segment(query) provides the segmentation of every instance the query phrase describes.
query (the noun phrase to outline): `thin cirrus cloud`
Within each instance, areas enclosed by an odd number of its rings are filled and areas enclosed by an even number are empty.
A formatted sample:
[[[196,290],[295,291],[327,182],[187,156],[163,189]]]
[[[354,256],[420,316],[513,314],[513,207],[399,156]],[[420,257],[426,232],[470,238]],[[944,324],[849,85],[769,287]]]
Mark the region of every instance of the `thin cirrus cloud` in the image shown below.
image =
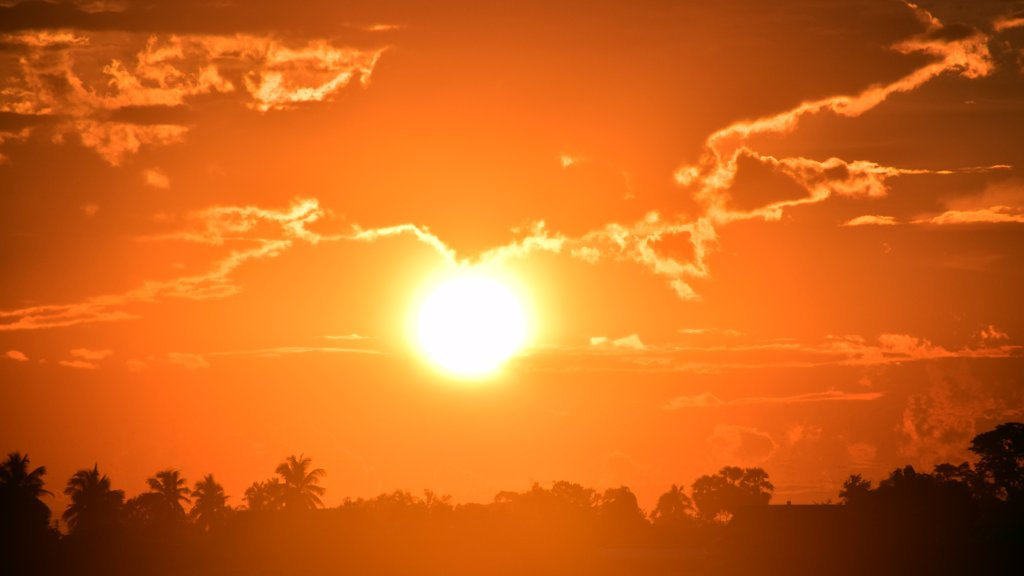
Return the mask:
[[[923,224],[942,225],[977,224],[1024,223],[1024,208],[1007,206],[992,206],[994,207],[966,210],[949,210],[933,217],[917,219],[915,223]]]
[[[167,361],[172,364],[179,366],[187,370],[197,370],[204,369],[209,367],[209,363],[206,358],[202,355],[190,353],[185,353],[173,352],[167,354]]]
[[[97,363],[86,360],[76,359],[71,360],[62,360],[58,361],[58,364],[68,368],[84,370],[96,370],[99,366]]]
[[[59,360],[57,364],[68,368],[84,370],[94,370],[98,369],[101,361],[113,355],[113,351],[108,349],[75,348],[68,351],[72,359]]]
[[[76,358],[89,361],[96,361],[105,359],[113,355],[113,351],[108,349],[99,349],[78,348],[70,350],[70,355]]]
[[[783,405],[826,402],[860,402],[877,400],[883,397],[884,393],[876,391],[868,392],[847,392],[831,389],[823,392],[814,392],[796,395],[784,396],[741,397],[725,401],[710,393],[705,393],[689,396],[681,396],[673,398],[663,407],[667,410],[675,410],[693,408],[716,408],[726,406],[775,405]]]
[[[899,224],[895,217],[884,215],[863,215],[851,219],[843,223],[842,225],[847,227],[870,226],[891,226]]]
[[[57,119],[54,137],[57,141],[75,134],[84,146],[97,152],[106,162],[117,167],[143,147],[168,145],[183,141],[191,127],[180,122],[137,123],[114,119],[120,111],[145,108],[168,109],[185,106],[199,96],[220,94],[240,96],[246,107],[262,112],[287,109],[302,104],[330,100],[337,91],[353,83],[367,85],[384,48],[366,49],[337,46],[326,40],[314,39],[295,46],[270,36],[181,34],[167,37],[130,35],[66,30],[47,30],[0,34],[0,44],[8,48],[0,53],[0,70],[5,78],[0,83],[0,111],[32,118],[47,117]],[[131,59],[122,59],[127,45],[142,45]],[[100,69],[89,69],[89,62],[105,62]]]
[[[606,337],[592,337],[589,339],[591,346],[603,347],[613,349],[623,349],[637,351],[641,351],[647,348],[638,335],[634,333],[617,339],[610,339]]]
[[[537,371],[564,370],[561,360],[551,363],[546,360],[577,357],[584,361],[576,363],[569,361],[572,371],[621,371],[675,373],[720,373],[761,368],[808,368],[826,366],[854,366],[864,367],[902,364],[912,362],[965,358],[1024,358],[1024,346],[1010,344],[1008,335],[993,327],[980,332],[969,344],[957,347],[939,345],[927,339],[908,334],[886,333],[872,340],[856,335],[829,336],[816,342],[801,342],[791,339],[780,339],[765,341],[743,341],[731,339],[726,344],[702,345],[670,343],[654,345],[646,344],[642,347],[616,346],[607,338],[593,338],[588,347],[562,347],[549,351],[536,351],[537,361],[530,368]],[[715,399],[695,398],[694,402],[716,403]],[[809,400],[828,400],[824,397]]]

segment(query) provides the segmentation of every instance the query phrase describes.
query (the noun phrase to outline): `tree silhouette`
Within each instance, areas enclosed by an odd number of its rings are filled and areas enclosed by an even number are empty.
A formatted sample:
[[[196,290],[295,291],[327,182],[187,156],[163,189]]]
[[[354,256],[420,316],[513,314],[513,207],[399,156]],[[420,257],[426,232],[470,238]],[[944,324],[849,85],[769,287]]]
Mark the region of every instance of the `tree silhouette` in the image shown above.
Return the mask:
[[[83,469],[75,472],[68,481],[64,494],[70,496],[71,502],[62,516],[72,534],[86,533],[91,534],[110,533],[123,519],[124,494],[123,490],[112,490],[110,479],[98,471],[98,466],[94,465],[93,469]]]
[[[178,470],[167,469],[158,472],[146,480],[150,492],[140,494],[126,503],[128,518],[131,524],[161,531],[174,529],[185,525],[187,518],[183,504],[189,501],[187,483]]]
[[[8,458],[0,466],[0,489],[7,493],[15,494],[21,498],[38,500],[41,496],[53,494],[44,488],[44,482],[42,478],[46,472],[45,466],[39,466],[29,472],[30,464],[28,454],[22,455],[18,452],[8,453]]]
[[[212,474],[208,474],[201,480],[196,482],[192,491],[193,504],[190,515],[194,522],[205,531],[221,525],[232,509],[226,504],[228,498],[222,486],[216,482]]]
[[[701,517],[707,520],[728,521],[739,507],[757,505],[768,505],[774,488],[768,479],[768,475],[762,468],[744,468],[728,466],[721,469],[717,474],[701,476],[693,484],[692,489],[693,499],[697,506]]]
[[[246,508],[252,511],[259,511],[278,510],[281,506],[281,490],[282,486],[279,479],[275,478],[264,481],[253,482],[246,490],[243,496],[246,504]]]
[[[838,495],[842,503],[849,505],[858,505],[864,502],[869,497],[871,489],[871,482],[862,478],[861,474],[852,474],[843,484],[841,489]]]
[[[318,468],[310,470],[311,459],[302,455],[297,456],[291,455],[274,470],[281,477],[281,501],[284,508],[288,510],[317,508],[323,505],[320,498],[326,490],[318,484],[320,480],[325,474],[325,470]]]
[[[982,482],[996,498],[1020,504],[1024,496],[1024,423],[1011,422],[998,425],[994,430],[974,436],[969,449],[980,457],[976,468]]]
[[[691,499],[680,486],[673,484],[669,490],[660,496],[654,509],[650,515],[651,522],[656,526],[665,527],[678,527],[684,525],[690,521],[694,512],[694,505]]]
[[[57,536],[49,527],[50,510],[40,498],[49,493],[44,487],[43,477],[46,471],[45,467],[31,468],[28,456],[13,451],[0,466],[0,553],[3,559],[0,565],[0,572],[29,573],[39,570],[47,557],[46,548]]]
[[[638,539],[645,536],[645,530],[648,526],[646,516],[641,508],[635,495],[627,486],[606,489],[601,495],[597,509],[598,517],[606,543],[617,546],[634,545],[638,543]]]
[[[180,474],[178,470],[168,469],[157,472],[155,476],[146,480],[152,494],[158,495],[166,507],[176,514],[184,514],[183,502],[188,503],[190,490],[187,486],[187,482]]]

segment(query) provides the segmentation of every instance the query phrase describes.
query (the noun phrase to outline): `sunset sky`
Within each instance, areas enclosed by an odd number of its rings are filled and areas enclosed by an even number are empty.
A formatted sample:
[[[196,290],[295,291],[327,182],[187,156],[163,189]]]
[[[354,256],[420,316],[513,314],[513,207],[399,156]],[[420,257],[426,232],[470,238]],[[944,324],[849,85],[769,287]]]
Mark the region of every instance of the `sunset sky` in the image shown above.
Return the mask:
[[[73,471],[95,463],[132,496],[155,471],[174,466],[191,480],[213,471],[237,505],[249,483],[269,477],[285,455],[304,453],[326,470],[327,504],[397,489],[451,494],[457,502],[490,502],[496,492],[564,479],[599,488],[629,485],[648,509],[663,491],[729,464],[764,467],[776,486],[775,503],[832,500],[850,472],[878,481],[896,466],[962,462],[971,436],[1024,415],[1024,1],[762,1],[366,2],[117,1],[1,2],[0,16],[0,450],[27,452],[57,494]],[[411,327],[429,288],[455,269],[494,277],[520,298],[529,330],[524,348],[490,376],[458,379],[426,359]]]

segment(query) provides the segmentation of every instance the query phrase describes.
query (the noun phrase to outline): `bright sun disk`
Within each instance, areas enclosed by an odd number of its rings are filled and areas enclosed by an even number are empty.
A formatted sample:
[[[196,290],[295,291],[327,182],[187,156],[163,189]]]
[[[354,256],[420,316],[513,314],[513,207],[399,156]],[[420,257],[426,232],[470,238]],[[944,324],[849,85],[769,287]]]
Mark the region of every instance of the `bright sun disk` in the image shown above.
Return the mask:
[[[494,277],[475,273],[456,276],[446,280],[434,287],[421,304],[416,320],[415,333],[419,345],[428,359],[443,370],[460,377],[482,377],[493,373],[525,344],[527,333],[526,313],[520,300],[510,288]]]

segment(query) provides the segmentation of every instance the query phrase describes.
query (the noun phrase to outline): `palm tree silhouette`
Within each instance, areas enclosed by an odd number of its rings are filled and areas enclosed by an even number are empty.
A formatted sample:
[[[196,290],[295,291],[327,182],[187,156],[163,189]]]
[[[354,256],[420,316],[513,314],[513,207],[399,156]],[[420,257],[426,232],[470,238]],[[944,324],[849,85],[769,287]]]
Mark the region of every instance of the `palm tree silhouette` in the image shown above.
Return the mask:
[[[157,472],[155,476],[146,480],[152,494],[159,496],[163,506],[172,511],[176,515],[184,515],[185,511],[182,502],[189,502],[189,491],[186,480],[182,478],[178,470],[168,469]]]
[[[112,490],[110,479],[106,476],[99,473],[98,466],[94,465],[93,469],[83,469],[78,471],[70,478],[63,493],[71,498],[71,503],[62,515],[71,533],[90,532],[100,533],[107,530],[120,521],[124,500],[124,492],[120,490]]]
[[[300,454],[298,457],[291,455],[276,468],[275,472],[282,478],[282,501],[285,509],[312,509],[323,506],[320,498],[326,490],[319,485],[319,481],[325,474],[325,470],[318,468],[309,470],[312,460]]]
[[[40,466],[30,471],[28,454],[23,455],[18,452],[8,453],[8,458],[0,466],[0,490],[20,498],[29,499],[38,499],[45,495],[51,495],[52,493],[44,489],[44,482],[42,478],[46,472],[45,466]]]
[[[651,522],[656,526],[678,527],[690,520],[694,512],[694,506],[691,499],[680,486],[673,484],[669,490],[660,496],[654,509],[650,515]]]
[[[57,535],[56,531],[49,527],[50,509],[39,497],[51,493],[44,488],[45,467],[30,468],[28,455],[13,451],[0,465],[0,558],[0,572],[15,574],[42,573]]]
[[[227,504],[227,496],[222,486],[216,482],[212,474],[208,474],[201,480],[196,482],[192,491],[193,503],[190,516],[202,529],[208,531],[222,522],[231,509]]]

